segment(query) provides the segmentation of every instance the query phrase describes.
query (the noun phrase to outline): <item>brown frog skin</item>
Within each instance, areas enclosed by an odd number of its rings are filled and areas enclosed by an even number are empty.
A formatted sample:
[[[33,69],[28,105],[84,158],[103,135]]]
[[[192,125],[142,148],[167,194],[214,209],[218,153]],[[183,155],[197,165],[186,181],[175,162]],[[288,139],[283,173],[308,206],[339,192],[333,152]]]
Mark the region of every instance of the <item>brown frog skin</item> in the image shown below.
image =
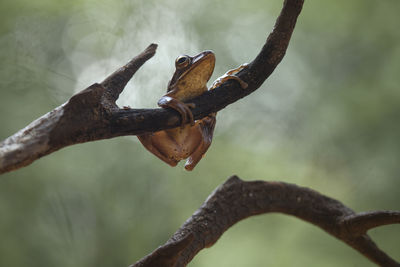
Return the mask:
[[[194,108],[194,103],[185,103],[183,102],[200,95],[208,90],[207,83],[213,72],[215,64],[215,54],[211,51],[204,51],[193,57],[186,55],[179,56],[175,62],[176,69],[168,85],[167,92],[158,102],[159,106],[165,108],[172,108],[179,112],[182,118],[182,126],[176,128],[138,135],[139,140],[149,151],[168,164],[175,167],[180,160],[187,159],[185,166],[185,170],[192,170],[201,159],[208,149],[211,144],[216,120],[216,113],[212,113],[202,119],[194,121],[193,115],[190,108]],[[235,70],[232,70],[216,81],[210,90],[216,87],[227,79],[234,79],[240,82],[242,87],[246,88],[247,84],[234,75]],[[243,65],[237,69],[242,69]]]

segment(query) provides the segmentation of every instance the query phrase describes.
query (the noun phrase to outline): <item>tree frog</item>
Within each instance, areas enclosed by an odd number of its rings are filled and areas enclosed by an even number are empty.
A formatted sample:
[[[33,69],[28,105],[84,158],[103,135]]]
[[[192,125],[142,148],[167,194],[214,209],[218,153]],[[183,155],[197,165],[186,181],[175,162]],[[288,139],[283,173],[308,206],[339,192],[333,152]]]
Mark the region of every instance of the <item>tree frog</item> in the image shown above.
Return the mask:
[[[212,113],[202,119],[194,121],[193,115],[190,108],[194,108],[194,103],[185,103],[183,102],[200,95],[208,90],[207,83],[213,72],[215,64],[215,54],[211,51],[204,51],[195,56],[182,55],[178,57],[175,62],[176,69],[171,79],[168,84],[167,92],[158,102],[159,106],[165,108],[172,108],[179,112],[182,118],[182,125],[176,128],[138,135],[140,142],[153,154],[171,166],[176,166],[180,160],[187,159],[185,169],[190,171],[196,166],[208,149],[211,144],[216,120],[216,113]],[[210,90],[215,88],[228,79],[233,79],[238,81],[244,89],[248,85],[235,75],[233,75],[244,67],[243,65],[236,69],[228,71],[225,75],[216,80]]]

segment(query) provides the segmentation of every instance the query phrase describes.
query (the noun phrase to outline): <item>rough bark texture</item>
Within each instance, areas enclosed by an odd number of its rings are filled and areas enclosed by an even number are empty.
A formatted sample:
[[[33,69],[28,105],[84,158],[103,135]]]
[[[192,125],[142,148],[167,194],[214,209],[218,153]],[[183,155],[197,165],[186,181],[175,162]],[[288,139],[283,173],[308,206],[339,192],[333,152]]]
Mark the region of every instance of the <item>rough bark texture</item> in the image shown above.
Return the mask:
[[[134,135],[176,127],[180,125],[182,119],[176,111],[169,109],[119,109],[115,102],[127,83],[138,69],[155,54],[157,45],[152,44],[147,49],[124,66],[112,74],[101,83],[93,85],[72,97],[69,101],[38,119],[17,133],[0,143],[0,174],[20,168],[29,164],[41,157],[69,145],[126,135]],[[196,108],[192,110],[195,119],[200,119],[212,112],[216,112],[239,99],[244,97],[258,89],[269,76],[280,62],[285,54],[292,33],[303,4],[303,0],[286,0],[274,28],[260,52],[247,68],[243,69],[238,76],[249,85],[245,90],[235,81],[229,80],[213,90],[209,91],[198,97],[188,101],[196,104]]]
[[[372,261],[381,266],[400,266],[397,262],[381,251],[366,233],[370,228],[388,224],[400,223],[400,211],[380,211],[364,213],[356,213],[338,201],[323,195],[313,190],[295,185],[281,182],[254,181],[248,182],[243,181],[234,175],[213,192],[202,205],[180,228],[165,244],[141,260],[130,266],[133,267],[148,267],[152,266],[165,267],[177,267],[186,266],[201,249],[212,246],[226,230],[239,221],[251,216],[267,213],[276,212],[294,216],[317,226],[355,249]]]
[[[278,212],[295,216],[319,227],[357,250],[372,261],[382,266],[400,266],[392,259],[379,249],[366,233],[369,229],[382,225],[400,222],[400,211],[381,211],[362,213],[356,213],[338,201],[320,194],[312,190],[285,183],[256,181],[252,182],[244,182],[234,176],[212,193],[206,201],[165,244],[132,266],[185,266],[202,249],[213,245],[226,230],[237,222],[250,216],[272,212]],[[120,136],[141,134],[179,126],[181,119],[176,111],[169,109],[120,109],[115,103],[127,83],[138,69],[155,54],[157,45],[151,44],[143,52],[112,74],[101,83],[93,85],[72,97],[69,101],[46,114],[12,136],[0,143],[0,174],[20,168],[43,156],[69,145]],[[189,101],[197,105],[193,110],[194,119],[200,119],[212,112],[216,112],[255,91],[266,80],[283,58],[289,43],[290,38],[303,5],[303,0],[285,0],[281,13],[277,20],[274,28],[260,52],[247,68],[243,69],[238,76],[249,85],[245,90],[235,81],[229,80],[217,88]]]

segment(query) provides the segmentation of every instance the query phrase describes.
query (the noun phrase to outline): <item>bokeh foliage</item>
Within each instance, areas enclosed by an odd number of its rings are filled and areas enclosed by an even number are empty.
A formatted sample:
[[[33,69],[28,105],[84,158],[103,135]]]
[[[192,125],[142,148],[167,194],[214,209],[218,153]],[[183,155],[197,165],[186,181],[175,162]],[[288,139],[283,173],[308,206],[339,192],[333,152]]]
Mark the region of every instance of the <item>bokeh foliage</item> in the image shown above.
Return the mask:
[[[400,122],[400,61],[399,0],[306,1],[286,57],[268,81],[255,93],[218,113],[215,138],[209,152],[193,172],[184,172],[182,165],[172,169],[143,149],[133,136],[67,147],[27,167],[0,177],[0,266],[126,266],[142,257],[163,243],[201,204],[213,189],[234,173],[245,179],[280,180],[310,187],[322,193],[340,200],[356,211],[400,208]],[[101,80],[152,42],[159,43],[158,53],[136,75],[120,99],[120,104],[134,107],[153,106],[162,94],[173,71],[174,58],[181,53],[193,54],[211,48],[218,55],[214,79],[226,70],[253,58],[258,52],[272,28],[283,1],[196,1],[77,1],[50,1],[2,0],[0,4],[0,139],[4,139],[43,114],[66,101],[73,93]],[[189,266],[374,266],[359,254],[315,227],[291,217],[272,214],[248,219],[235,225],[212,248],[201,252]],[[399,225],[380,227],[370,232],[383,249],[400,261]]]

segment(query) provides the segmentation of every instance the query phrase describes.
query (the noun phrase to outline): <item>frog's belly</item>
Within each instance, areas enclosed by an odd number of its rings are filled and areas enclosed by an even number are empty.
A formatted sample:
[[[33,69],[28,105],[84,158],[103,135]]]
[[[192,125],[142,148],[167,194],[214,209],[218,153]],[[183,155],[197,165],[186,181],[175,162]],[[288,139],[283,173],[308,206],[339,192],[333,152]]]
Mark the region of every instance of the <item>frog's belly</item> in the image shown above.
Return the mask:
[[[159,152],[171,159],[178,161],[188,158],[196,149],[201,143],[202,135],[198,125],[192,126],[188,125],[183,128],[179,127],[163,131],[157,132],[153,138],[153,145],[158,148]]]

